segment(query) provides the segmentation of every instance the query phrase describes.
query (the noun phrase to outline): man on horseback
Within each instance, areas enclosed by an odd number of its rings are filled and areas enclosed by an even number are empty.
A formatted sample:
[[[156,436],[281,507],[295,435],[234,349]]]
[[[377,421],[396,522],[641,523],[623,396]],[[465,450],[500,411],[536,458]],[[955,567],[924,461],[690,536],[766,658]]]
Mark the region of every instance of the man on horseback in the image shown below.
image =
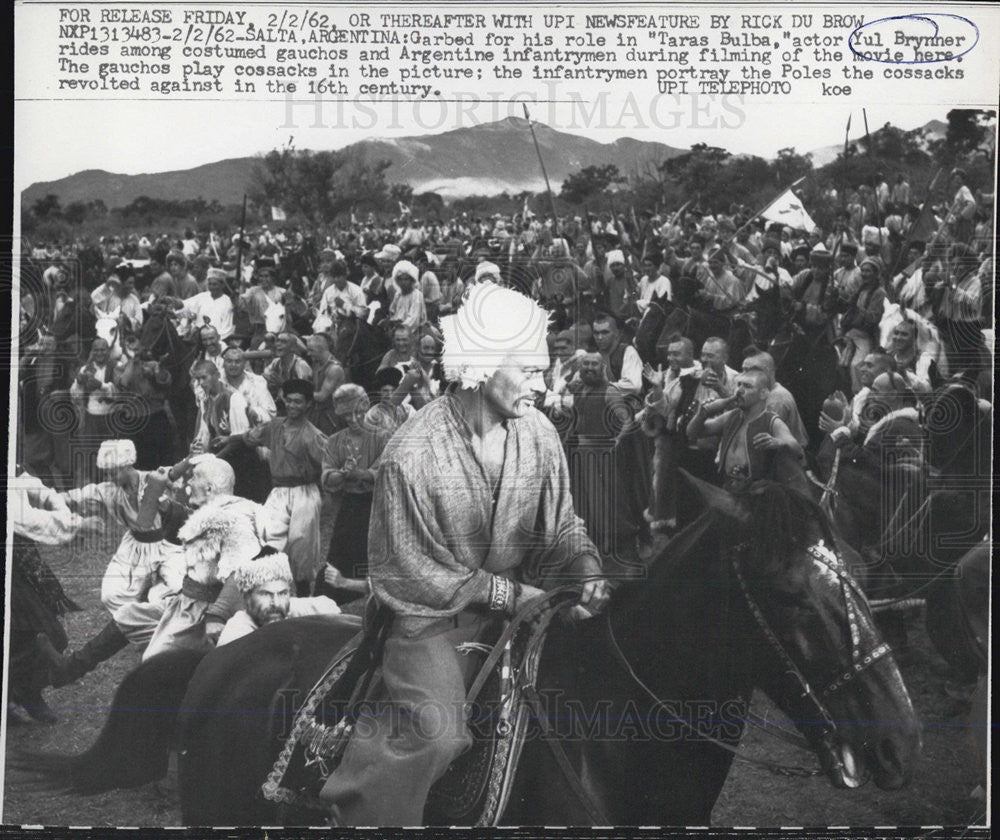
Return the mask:
[[[555,429],[533,406],[548,359],[546,340],[547,313],[522,294],[485,282],[474,287],[459,314],[444,319],[445,365],[455,388],[420,411],[397,432],[383,453],[376,483],[369,539],[370,581],[376,600],[395,614],[381,666],[392,709],[362,715],[340,765],[327,780],[321,795],[338,825],[420,825],[429,788],[471,741],[464,714],[465,686],[456,644],[475,640],[495,616],[509,615],[556,581],[584,580],[580,603],[599,610],[609,598],[598,555],[572,505],[567,463]]]

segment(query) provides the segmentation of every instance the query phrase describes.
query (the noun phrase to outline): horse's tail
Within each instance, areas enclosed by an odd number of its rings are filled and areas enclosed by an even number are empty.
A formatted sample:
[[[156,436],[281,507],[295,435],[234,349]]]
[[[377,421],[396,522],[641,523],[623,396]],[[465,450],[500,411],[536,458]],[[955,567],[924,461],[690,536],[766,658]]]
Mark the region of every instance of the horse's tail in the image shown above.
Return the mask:
[[[115,693],[107,720],[94,744],[82,754],[71,756],[47,753],[21,753],[15,763],[17,767],[44,777],[52,786],[70,788],[81,794],[94,794],[117,788],[134,788],[166,776],[178,708],[195,671],[205,652],[178,649],[167,651],[152,657],[127,674]]]

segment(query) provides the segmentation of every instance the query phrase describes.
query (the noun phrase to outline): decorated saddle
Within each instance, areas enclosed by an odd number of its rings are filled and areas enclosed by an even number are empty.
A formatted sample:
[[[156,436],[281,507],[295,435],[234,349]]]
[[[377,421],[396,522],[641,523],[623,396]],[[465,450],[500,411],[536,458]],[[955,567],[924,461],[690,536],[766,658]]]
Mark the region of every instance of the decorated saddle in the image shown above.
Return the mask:
[[[506,806],[531,714],[530,703],[538,673],[538,666],[550,620],[569,600],[552,598],[508,622],[492,624],[481,639],[459,645],[457,649],[469,662],[467,684],[467,712],[474,745],[455,760],[430,791],[424,819],[427,824],[495,826]],[[296,713],[288,739],[261,790],[266,799],[287,805],[290,820],[293,813],[305,812],[305,822],[313,822],[327,810],[319,798],[320,790],[341,759],[361,704],[385,698],[380,676],[381,651],[391,622],[391,612],[384,608],[366,617],[366,631],[339,652]]]

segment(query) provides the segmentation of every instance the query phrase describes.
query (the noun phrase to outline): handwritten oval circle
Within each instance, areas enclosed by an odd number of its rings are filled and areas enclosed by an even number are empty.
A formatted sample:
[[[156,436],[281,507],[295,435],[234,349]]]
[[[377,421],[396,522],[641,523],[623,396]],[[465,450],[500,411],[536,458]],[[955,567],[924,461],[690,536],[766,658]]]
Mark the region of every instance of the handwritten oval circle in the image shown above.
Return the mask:
[[[863,24],[852,31],[847,41],[849,49],[856,55],[864,60],[890,64],[914,64],[935,63],[954,60],[968,54],[979,42],[981,35],[979,28],[970,20],[961,16],[950,14],[933,12],[929,13],[904,15],[882,18]],[[925,24],[929,24],[934,27],[934,35],[928,37],[937,37],[940,28],[934,18],[947,18],[963,22],[972,28],[975,33],[975,39],[971,46],[959,53],[943,58],[936,58],[913,60],[896,60],[876,58],[856,50],[853,40],[858,33],[870,27],[889,22],[913,20]]]

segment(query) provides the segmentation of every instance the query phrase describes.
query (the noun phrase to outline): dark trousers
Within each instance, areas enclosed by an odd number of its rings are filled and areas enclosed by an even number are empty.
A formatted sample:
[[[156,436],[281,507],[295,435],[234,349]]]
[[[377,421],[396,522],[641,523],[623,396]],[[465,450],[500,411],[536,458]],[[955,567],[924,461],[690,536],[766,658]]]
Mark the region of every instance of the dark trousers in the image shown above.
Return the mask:
[[[466,694],[462,659],[455,646],[479,637],[490,620],[467,612],[454,619],[440,621],[417,636],[409,637],[395,630],[386,641],[382,671],[388,702],[360,715],[339,767],[333,772],[323,787],[320,798],[330,807],[336,824],[348,826],[418,826],[423,824],[423,813],[430,787],[442,776],[452,761],[472,745],[464,708]]]
[[[343,493],[330,541],[326,563],[338,570],[347,578],[365,578],[368,573],[368,533],[372,504],[372,494]],[[327,595],[342,604],[359,598],[358,592],[329,586],[322,578],[322,573],[316,581],[316,594]]]

